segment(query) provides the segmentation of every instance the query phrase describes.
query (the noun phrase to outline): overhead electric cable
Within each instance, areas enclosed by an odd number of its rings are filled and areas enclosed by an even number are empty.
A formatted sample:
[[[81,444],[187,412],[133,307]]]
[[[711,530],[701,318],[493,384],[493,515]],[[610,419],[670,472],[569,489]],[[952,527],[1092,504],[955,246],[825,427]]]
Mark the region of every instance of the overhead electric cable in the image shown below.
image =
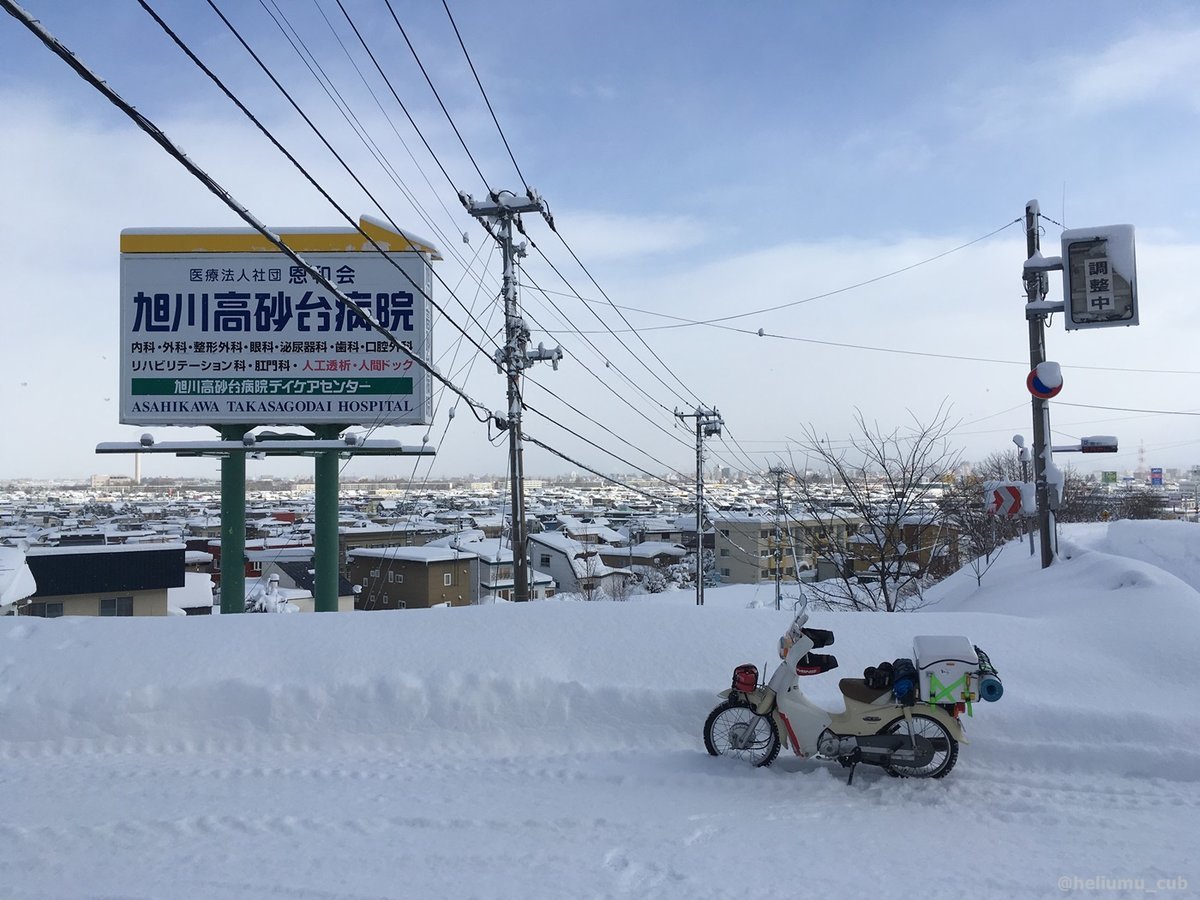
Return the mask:
[[[511,147],[505,135],[473,63],[447,4],[442,1],[470,68],[507,151],[527,192],[530,193],[530,189],[521,171]],[[384,0],[395,22],[434,95],[472,162],[475,162],[458,128],[440,96],[413,45],[395,13],[389,0]],[[589,271],[565,240],[557,231],[553,219],[548,213],[543,213],[547,223],[571,254],[575,261],[603,294],[603,290]],[[703,405],[702,401],[686,386],[645,340],[638,335],[639,339],[643,345],[659,363],[683,388],[685,392],[691,394],[697,404]],[[534,241],[526,233],[518,216],[517,226],[533,247],[551,267],[567,287],[574,291],[573,287],[561,272]],[[641,358],[626,347],[633,356],[656,378],[670,391],[672,390]],[[489,184],[476,163],[476,170],[484,184]],[[628,326],[632,327],[617,308],[612,305]],[[686,404],[691,402],[682,397],[678,397]],[[597,316],[598,321],[607,326],[601,318]],[[576,291],[574,296],[581,296]],[[609,331],[616,337],[616,332]],[[617,337],[618,342],[624,343]],[[664,406],[664,410],[671,412]]]
[[[479,166],[431,79],[422,62],[406,31],[400,22],[393,8],[390,0],[385,0],[385,4],[419,68],[464,150],[484,185],[488,188],[489,195],[492,191],[490,185]],[[340,7],[342,2],[338,1]]]
[[[895,276],[928,264],[985,240],[1015,225],[1023,222],[1023,218],[1017,218],[979,237],[928,258],[857,283],[794,301],[763,308],[702,321],[698,324],[714,324],[793,307],[851,291]],[[680,326],[657,326],[661,329]]]
[[[458,191],[457,186],[432,148],[397,92],[372,51],[366,42],[358,28],[340,0],[335,0],[345,18],[395,99],[441,172],[457,195]]]
[[[596,470],[570,457],[523,431],[522,436],[523,440],[535,445],[567,462],[608,482],[640,495],[666,505],[673,505],[675,501],[665,497],[659,496],[633,486]],[[684,490],[668,482],[664,482],[677,490]]]
[[[550,228],[554,234],[566,249],[566,252],[571,253],[571,258],[575,260],[575,264],[579,266],[583,270],[583,274],[588,276],[588,280],[594,284],[596,288],[612,308],[613,312],[616,312],[622,321],[637,336],[637,340],[641,341],[642,345],[659,363],[670,376],[676,380],[680,387],[684,390],[685,394],[689,394],[696,399],[695,401],[698,406],[704,406],[704,402],[683,381],[666,363],[656,351],[646,340],[639,331],[632,326],[629,319],[625,317],[625,313],[619,310],[605,290],[604,288],[600,287],[600,282],[596,281],[595,277],[572,248],[571,246],[551,221]],[[550,263],[550,268],[554,270],[559,278],[563,278],[563,282],[566,286],[571,287],[571,290],[576,290],[563,276],[562,272],[559,272],[557,266],[550,262],[545,253],[541,251],[539,247],[534,244],[534,249],[541,253],[541,257]],[[641,356],[634,354],[635,359],[641,360]],[[616,338],[616,333],[610,329],[611,334]],[[582,296],[576,292],[576,296],[582,300]],[[649,371],[649,366],[647,366],[647,371]]]
[[[277,235],[255,217],[214,179],[188,158],[158,126],[128,103],[85,65],[68,49],[12,0],[0,0],[0,6],[24,24],[39,40],[126,115],[244,221],[304,270],[343,304],[361,316],[371,328],[386,337],[393,347],[403,350],[419,366],[456,393],[474,409],[487,409],[484,405],[474,400],[461,389],[451,383],[424,361],[409,352],[395,336],[375,320],[374,316],[344,294],[323,275],[283,242]]]
[[[704,320],[695,320],[653,311],[624,306],[617,308],[675,320],[681,324],[675,325],[651,326],[639,330],[659,330],[700,325],[716,325],[723,322],[793,307],[847,292],[878,282],[928,264],[981,242],[1023,221],[1020,217],[979,237],[922,260],[871,278],[832,290],[800,299],[723,317]],[[601,304],[600,300],[584,298],[577,293],[563,295],[574,296],[589,304]],[[616,306],[606,295],[604,300],[610,305]],[[630,330],[637,330],[630,326]]]
[[[1132,408],[1102,405],[1093,405],[1061,401],[1056,399],[1054,402],[1055,406],[1063,406],[1104,410],[1140,413],[1159,415],[1200,416],[1200,411],[1186,411]]]
[[[503,143],[515,168],[516,172],[527,192],[531,190],[523,174],[501,126],[476,69],[446,0],[443,0],[443,5],[478,87]]]
[[[264,0],[259,0],[260,5],[272,19],[292,48],[370,154],[409,203],[422,221],[441,241],[444,248],[453,255],[458,262],[466,267],[462,256],[455,248],[455,242],[450,240],[406,184],[335,84],[320,62],[278,4],[278,0]],[[355,63],[356,71],[362,76]],[[443,203],[444,210],[451,216]],[[341,42],[335,30],[334,35]],[[375,97],[376,104],[381,106]]]
[[[299,162],[254,115],[191,50],[161,18],[146,0],[137,0],[141,5],[177,45],[259,129],[318,191],[375,249],[409,281],[413,288],[452,324],[484,355],[490,358],[489,352],[473,338],[431,297],[412,278],[375,239],[365,232],[358,223],[307,171]],[[383,208],[278,81],[262,62],[212,0],[207,1],[251,55],[352,177],[363,189],[385,216],[394,229],[401,231]],[[443,285],[459,304],[466,308],[437,271],[430,267],[430,271]],[[333,289],[338,297],[344,297],[321,275],[318,282]],[[410,357],[431,374],[435,371],[410,353]],[[347,303],[358,312],[364,313],[358,305],[347,299]],[[399,341],[392,337],[392,341],[401,346]],[[490,421],[490,416],[479,421]],[[441,379],[440,373],[434,376]]]
[[[547,296],[551,308],[555,310],[568,325],[571,331],[580,336],[597,354],[604,361],[606,366],[614,369],[620,377],[641,394],[649,401],[668,413],[673,414],[674,411],[659,401],[629,375],[622,366],[613,363],[609,355],[604,352],[581,330],[574,323],[557,305],[550,302]],[[526,272],[525,274],[534,289],[546,296],[546,291]],[[543,328],[546,333],[556,337],[556,332]],[[630,349],[618,338],[618,340],[626,350]],[[664,387],[671,390],[664,382]]]
[[[628,327],[629,331],[635,334],[646,349],[680,385],[693,399],[689,400],[676,392],[647,364],[640,354],[634,353],[632,349],[626,346],[631,355],[636,360],[671,393],[685,405],[705,406],[704,402],[679,379],[657,352],[653,350],[637,330],[632,325],[606,294],[554,227],[551,228],[564,244],[577,263]],[[582,301],[582,297],[558,268],[541,249],[538,244],[530,240],[531,245],[568,288]],[[605,326],[606,330],[625,347],[624,343],[615,331],[585,303],[586,308]]]
[[[441,193],[434,188],[428,176],[405,140],[365,75],[354,56],[349,50],[318,0],[312,0],[334,38],[387,122],[409,158],[449,220],[453,221],[455,217],[442,199]]]
[[[558,427],[601,452],[606,454],[652,479],[662,482],[676,488],[674,483],[639,467],[613,452],[605,448],[525,402],[525,409],[536,414],[546,421]],[[681,473],[676,473],[683,477]]]

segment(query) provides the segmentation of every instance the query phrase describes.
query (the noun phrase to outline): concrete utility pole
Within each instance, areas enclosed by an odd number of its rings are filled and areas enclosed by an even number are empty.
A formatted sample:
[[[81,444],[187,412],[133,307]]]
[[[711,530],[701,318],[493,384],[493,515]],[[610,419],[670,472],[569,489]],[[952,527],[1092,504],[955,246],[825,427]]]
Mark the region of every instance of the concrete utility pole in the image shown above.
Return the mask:
[[[782,587],[781,589],[783,556],[782,547],[782,534],[780,526],[780,522],[784,515],[782,492],[782,484],[787,471],[778,467],[772,467],[768,472],[775,477],[776,495],[775,542],[774,556],[776,566],[775,577],[775,610],[781,609]]]
[[[674,412],[679,419],[694,418],[695,422],[697,467],[696,472],[696,568],[695,573],[696,595],[696,605],[704,605],[703,562],[703,534],[704,482],[703,460],[704,438],[720,434],[724,422],[717,410],[698,407],[691,413]]]
[[[1039,524],[1042,568],[1049,567],[1053,560],[1052,536],[1055,525],[1054,512],[1050,509],[1046,469],[1047,457],[1050,450],[1048,401],[1033,395],[1032,400],[1032,420],[1034,445],[1033,462]],[[1045,345],[1045,312],[1027,310],[1031,371],[1046,360]],[[1039,218],[1040,210],[1038,200],[1030,200],[1025,209],[1025,226],[1027,242],[1027,258],[1032,258],[1040,252]],[[1024,275],[1027,304],[1040,303],[1046,295],[1049,281],[1044,273],[1027,270]]]
[[[514,220],[527,211],[549,216],[544,203],[532,189],[524,198],[508,191],[492,192],[487,201],[476,201],[468,194],[460,193],[460,200],[471,215],[487,222],[489,231],[501,246],[503,265],[503,292],[506,329],[506,344],[495,352],[494,358],[498,368],[507,378],[507,415],[496,415],[496,426],[509,432],[509,458],[511,493],[511,524],[510,541],[513,557],[514,601],[529,601],[529,573],[524,495],[523,450],[521,427],[523,404],[520,381],[523,371],[539,361],[550,361],[555,369],[563,354],[560,347],[547,349],[541,344],[534,350],[526,349],[531,334],[520,312],[515,271],[517,259],[525,255],[524,242],[514,248],[512,235]]]

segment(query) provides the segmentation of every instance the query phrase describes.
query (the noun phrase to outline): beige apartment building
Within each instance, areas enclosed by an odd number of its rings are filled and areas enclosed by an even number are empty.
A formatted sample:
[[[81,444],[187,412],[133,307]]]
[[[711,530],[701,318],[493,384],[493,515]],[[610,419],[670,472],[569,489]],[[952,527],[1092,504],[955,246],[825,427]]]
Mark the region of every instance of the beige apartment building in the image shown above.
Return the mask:
[[[778,570],[784,580],[804,579],[804,572],[815,572],[820,558],[832,552],[843,553],[855,529],[857,520],[840,512],[836,521],[820,520],[815,516],[802,517],[788,516],[778,521],[773,517],[750,514],[715,514],[711,521],[715,531],[714,552],[716,570],[724,583],[752,583],[774,580]]]

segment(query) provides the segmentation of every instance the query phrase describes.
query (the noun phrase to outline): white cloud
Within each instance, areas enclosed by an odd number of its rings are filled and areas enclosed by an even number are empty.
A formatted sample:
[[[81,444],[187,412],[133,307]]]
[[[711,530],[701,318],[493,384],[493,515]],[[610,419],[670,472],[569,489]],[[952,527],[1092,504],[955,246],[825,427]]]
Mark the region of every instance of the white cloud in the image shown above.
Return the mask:
[[[1173,99],[1200,110],[1196,87],[1200,82],[1200,29],[1146,31],[1117,42],[1097,55],[1078,55],[1070,61],[1062,81],[1071,107],[1090,114],[1117,110],[1132,103]]]
[[[552,209],[563,236],[582,259],[600,262],[646,257],[651,255],[669,253],[696,246],[710,239],[709,228],[696,220],[681,216],[642,216],[577,210],[560,212]],[[558,242],[547,238],[545,244]]]

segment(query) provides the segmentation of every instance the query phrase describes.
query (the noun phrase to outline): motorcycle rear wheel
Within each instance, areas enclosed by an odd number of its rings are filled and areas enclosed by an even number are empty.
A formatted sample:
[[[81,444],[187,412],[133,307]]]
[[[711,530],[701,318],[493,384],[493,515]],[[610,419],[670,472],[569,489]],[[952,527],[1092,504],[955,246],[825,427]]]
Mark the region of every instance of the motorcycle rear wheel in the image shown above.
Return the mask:
[[[728,756],[749,762],[756,767],[769,766],[777,757],[781,747],[777,725],[772,716],[760,716],[746,700],[731,698],[716,707],[708,716],[703,729],[705,747],[711,756]]]
[[[956,763],[959,749],[957,742],[941,722],[929,716],[914,714],[912,717],[914,734],[929,741],[933,745],[934,757],[927,765],[918,768],[899,766],[890,766],[885,769],[892,777],[941,778],[949,774]],[[908,728],[905,719],[897,719],[878,733],[908,735]]]

